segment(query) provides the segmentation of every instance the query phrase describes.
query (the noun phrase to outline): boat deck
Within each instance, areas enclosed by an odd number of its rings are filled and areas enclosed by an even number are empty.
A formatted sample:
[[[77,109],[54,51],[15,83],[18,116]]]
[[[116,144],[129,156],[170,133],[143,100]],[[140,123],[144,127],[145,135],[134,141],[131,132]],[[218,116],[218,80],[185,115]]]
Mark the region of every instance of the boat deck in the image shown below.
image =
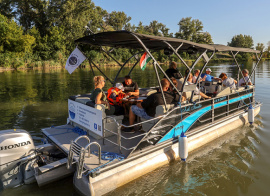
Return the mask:
[[[81,135],[71,130],[74,128],[72,125],[64,125],[60,126],[47,128],[42,129],[42,133],[50,140],[60,148],[64,153],[68,154],[69,152],[71,141],[75,141],[74,140]],[[93,137],[88,135],[91,142],[96,142],[100,144],[102,152],[110,152],[117,153],[127,158],[127,157],[131,150],[126,150],[123,148],[121,148],[121,153],[118,146],[110,142],[105,140],[103,145],[103,139],[96,139]],[[101,164],[99,164],[99,157],[91,153],[90,157],[88,157],[88,152],[85,157],[85,163],[84,167],[89,170],[91,170],[101,165],[105,164],[109,162],[109,160],[101,160]],[[130,148],[134,146],[141,140],[143,136],[136,138],[131,140],[122,138],[121,142],[126,148]],[[142,134],[139,132],[132,134],[122,132],[122,136],[126,138],[130,138]],[[80,139],[77,143],[83,147],[85,147],[89,142],[85,139]],[[116,134],[105,138],[109,139],[115,143],[117,143],[117,139]],[[98,148],[96,145],[92,145],[90,151],[90,152],[94,151],[98,152]],[[120,161],[116,159],[108,164],[108,166]],[[74,158],[77,162],[79,157],[74,153]]]

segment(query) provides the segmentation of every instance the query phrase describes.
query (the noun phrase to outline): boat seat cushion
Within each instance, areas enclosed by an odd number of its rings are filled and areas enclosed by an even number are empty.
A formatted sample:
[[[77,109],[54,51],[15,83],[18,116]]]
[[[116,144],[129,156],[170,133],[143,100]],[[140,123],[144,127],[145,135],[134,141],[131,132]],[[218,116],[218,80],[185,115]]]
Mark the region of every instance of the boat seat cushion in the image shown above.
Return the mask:
[[[90,101],[90,98],[88,97],[77,97],[75,100],[75,101],[80,103],[85,104]]]
[[[187,100],[190,100],[192,92],[190,90],[189,92],[185,92],[184,91],[183,96],[185,96]],[[201,96],[199,95],[194,95],[193,97],[193,101],[200,100],[201,98]]]
[[[156,112],[155,117],[157,117],[163,115],[168,111],[173,108],[174,108],[175,105],[173,104],[167,104],[167,111],[165,105],[158,105],[156,108]],[[143,123],[142,125],[142,129],[147,132],[158,120],[157,118],[157,120],[153,120],[149,122]],[[141,117],[141,121],[146,121],[146,119],[142,118]]]
[[[166,109],[165,105],[158,105],[156,108],[156,113],[155,117],[157,117],[166,113],[167,111],[171,109],[174,108],[175,105],[173,104],[167,104],[167,110],[166,112]]]
[[[226,87],[226,88],[220,91],[216,96],[217,97],[228,95],[232,92],[231,91],[230,87]]]
[[[157,90],[152,88],[141,88],[140,90],[139,88],[140,96],[148,96],[152,94],[157,92]]]

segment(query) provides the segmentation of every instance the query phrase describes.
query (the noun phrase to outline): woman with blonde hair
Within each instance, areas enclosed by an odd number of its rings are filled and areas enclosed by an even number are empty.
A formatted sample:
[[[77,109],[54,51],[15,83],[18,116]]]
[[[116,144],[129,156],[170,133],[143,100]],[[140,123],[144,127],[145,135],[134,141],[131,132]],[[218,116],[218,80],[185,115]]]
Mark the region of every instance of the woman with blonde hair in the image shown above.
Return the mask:
[[[105,80],[103,76],[95,76],[93,80],[95,85],[95,88],[91,95],[91,100],[97,104],[101,104],[105,105],[105,112],[107,115],[111,115],[121,113],[123,112],[119,110],[121,109],[116,108],[116,106],[112,105],[110,105],[107,99],[107,97],[103,90],[102,89],[105,85]]]

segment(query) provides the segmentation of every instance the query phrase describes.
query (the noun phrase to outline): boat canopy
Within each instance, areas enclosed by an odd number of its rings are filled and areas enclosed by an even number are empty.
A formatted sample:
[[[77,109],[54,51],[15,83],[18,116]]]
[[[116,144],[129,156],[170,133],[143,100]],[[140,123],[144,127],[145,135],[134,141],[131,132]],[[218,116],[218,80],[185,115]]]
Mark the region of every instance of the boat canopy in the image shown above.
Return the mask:
[[[155,36],[129,32],[130,31],[121,30],[123,31],[115,31],[105,32],[94,34],[77,39],[75,43],[87,44],[97,46],[107,46],[115,48],[121,48],[140,49],[144,49],[140,42],[137,38],[142,41],[147,48],[151,50],[157,50],[168,49],[168,45],[165,42],[169,43],[173,48],[177,48],[181,51],[187,51],[190,49],[194,49],[201,52],[206,50],[216,52],[244,52],[255,53],[259,53],[262,51],[255,50],[248,48],[243,48],[233,47],[217,44],[201,44],[181,39],[168,37]],[[179,49],[180,44],[181,46]]]

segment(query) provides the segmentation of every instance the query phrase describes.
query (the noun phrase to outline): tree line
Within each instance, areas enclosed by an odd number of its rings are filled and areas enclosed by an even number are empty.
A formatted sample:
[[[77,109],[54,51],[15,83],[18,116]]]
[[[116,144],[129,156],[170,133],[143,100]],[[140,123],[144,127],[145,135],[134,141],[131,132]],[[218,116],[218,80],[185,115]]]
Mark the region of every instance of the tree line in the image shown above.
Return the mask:
[[[74,48],[74,40],[89,34],[89,31],[96,33],[100,32],[118,30],[127,30],[133,32],[168,37],[180,38],[198,43],[213,44],[211,33],[203,31],[203,24],[200,20],[190,17],[182,18],[177,25],[179,26],[179,31],[174,33],[168,32],[171,30],[165,25],[155,20],[146,25],[141,22],[137,25],[130,23],[131,17],[126,15],[124,12],[116,11],[109,12],[94,4],[91,0],[16,0],[0,0],[0,67],[8,67],[12,68],[25,67],[34,67],[63,66],[67,58]],[[227,45],[239,47],[253,48],[253,40],[251,36],[240,34],[233,37],[231,41]],[[122,62],[128,59],[130,55],[130,51],[125,49],[116,49],[113,54],[116,59]],[[104,56],[97,51],[91,50],[86,53],[91,57],[94,62],[101,62]],[[159,61],[164,62],[171,60],[174,56],[169,57],[162,52],[155,53],[155,56]],[[264,50],[265,46],[260,42],[255,48],[259,50]],[[193,57],[186,53],[182,53],[184,59],[192,59]],[[270,41],[264,56],[269,58]],[[251,57],[247,55],[245,56],[239,56],[240,60],[245,60]]]

